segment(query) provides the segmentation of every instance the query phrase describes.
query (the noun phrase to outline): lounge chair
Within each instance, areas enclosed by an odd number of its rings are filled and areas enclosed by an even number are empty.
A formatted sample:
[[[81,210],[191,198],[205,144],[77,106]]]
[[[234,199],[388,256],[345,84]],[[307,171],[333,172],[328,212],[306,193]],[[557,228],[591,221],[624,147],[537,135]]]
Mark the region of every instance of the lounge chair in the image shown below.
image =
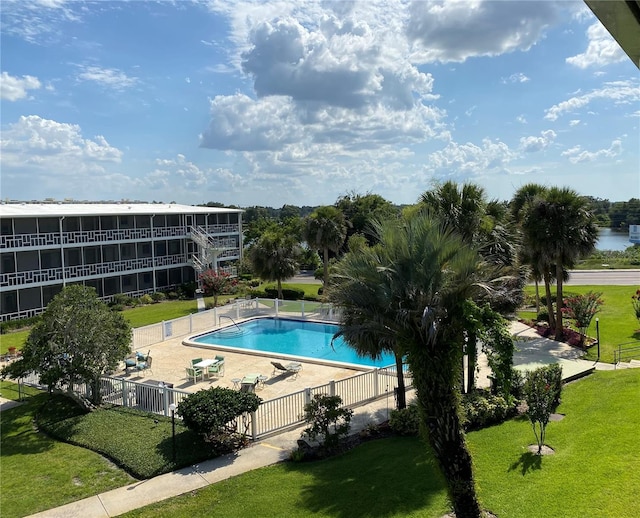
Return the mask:
[[[197,378],[199,377],[203,378],[203,373],[202,369],[191,366],[187,366],[186,369],[186,374],[188,378],[193,380],[194,384],[195,383],[197,382]]]
[[[270,361],[274,368],[272,375],[288,373],[293,375],[292,379],[298,378],[297,377],[302,368],[302,364],[299,362],[291,362],[284,366],[281,362]]]
[[[255,392],[256,385],[258,384],[260,375],[258,374],[251,374],[243,377],[241,381],[240,390],[242,392]]]

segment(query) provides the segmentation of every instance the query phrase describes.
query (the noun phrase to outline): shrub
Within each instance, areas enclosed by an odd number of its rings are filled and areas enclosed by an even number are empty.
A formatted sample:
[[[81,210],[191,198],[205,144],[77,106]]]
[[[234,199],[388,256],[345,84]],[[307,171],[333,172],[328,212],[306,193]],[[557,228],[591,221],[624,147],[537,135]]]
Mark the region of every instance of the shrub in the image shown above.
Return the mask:
[[[176,300],[179,298],[179,294],[175,291],[168,291],[166,295],[169,300]]]
[[[166,297],[165,293],[161,292],[155,292],[151,294],[151,297],[154,302],[157,303],[164,301],[166,298]]]
[[[152,297],[148,294],[144,294],[146,295],[142,295],[139,299],[139,304],[144,305],[148,305],[153,303],[154,302]]]
[[[340,440],[348,435],[350,428],[350,424],[353,414],[353,410],[340,407],[342,400],[340,396],[331,396],[324,394],[316,394],[310,403],[305,406],[305,422],[310,425],[303,431],[312,441],[321,438],[321,447],[326,450],[330,450],[334,448],[339,444]]]
[[[572,319],[580,334],[580,345],[584,345],[585,334],[593,318],[599,311],[600,307],[603,303],[601,292],[597,293],[591,291],[582,295],[577,295],[565,298],[562,313],[570,319]]]
[[[635,316],[639,323],[640,323],[640,289],[638,289],[632,297],[632,305],[634,312]]]
[[[3,322],[0,325],[0,333],[4,334],[9,331],[29,327],[35,324],[40,321],[40,316],[31,317],[22,319]]]
[[[477,430],[491,425],[500,423],[516,414],[516,406],[501,396],[493,395],[486,391],[478,390],[467,394],[463,395],[461,403],[461,421],[465,430]]]
[[[304,290],[295,288],[282,288],[282,295],[284,300],[299,300],[304,298]],[[278,292],[277,288],[273,287],[266,287],[265,290],[266,296],[270,298],[278,298]]]
[[[126,295],[120,293],[113,295],[113,296],[109,304],[112,306],[125,306],[129,305],[130,301],[130,297]]]
[[[251,279],[248,284],[250,286],[248,287],[254,288],[258,287],[260,285],[260,281],[257,279]]]
[[[527,415],[531,423],[533,431],[537,441],[538,447],[538,455],[541,454],[545,439],[546,433],[546,428],[551,414],[553,410],[558,404],[560,400],[561,384],[561,367],[557,364],[553,364],[527,373],[524,389],[524,394],[527,405]]]
[[[399,435],[409,436],[418,434],[420,425],[420,418],[417,403],[413,402],[403,409],[395,409],[390,412],[389,426],[393,432]]]
[[[549,322],[549,317],[548,310],[545,308],[541,308],[537,315],[537,321],[540,322]]]
[[[202,436],[206,442],[211,443],[216,451],[220,453],[231,451],[245,445],[245,437],[249,423],[243,418],[245,413],[253,412],[259,407],[261,400],[258,396],[252,393],[245,393],[222,387],[215,387],[193,393],[185,397],[177,408],[177,414],[182,417],[184,423],[189,429]],[[238,434],[238,421],[243,419],[244,431]]]

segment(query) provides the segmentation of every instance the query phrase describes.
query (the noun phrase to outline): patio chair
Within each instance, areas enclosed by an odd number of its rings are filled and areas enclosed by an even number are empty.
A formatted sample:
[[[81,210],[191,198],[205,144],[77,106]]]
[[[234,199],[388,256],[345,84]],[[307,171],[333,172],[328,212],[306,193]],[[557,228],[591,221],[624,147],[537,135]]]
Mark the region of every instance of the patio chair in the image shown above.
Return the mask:
[[[241,381],[240,392],[249,392],[253,393],[259,381],[260,374],[250,374],[243,377]]]
[[[291,362],[284,366],[281,362],[270,361],[274,368],[272,375],[273,377],[277,374],[293,374],[292,380],[296,378],[302,369],[302,364],[298,362]]]
[[[203,358],[196,358],[191,360],[191,364],[192,366],[199,362],[203,361]]]
[[[151,367],[152,365],[152,357],[148,355],[147,355],[145,361],[139,362],[136,365],[136,369],[140,372],[150,371],[152,373]]]
[[[208,373],[209,375],[213,374],[217,376],[224,376],[224,356],[215,355],[216,364],[215,363],[208,367]]]
[[[192,379],[194,383],[196,383],[198,378],[199,377],[203,378],[203,373],[202,369],[191,366],[187,366],[186,368],[186,372],[187,378]]]

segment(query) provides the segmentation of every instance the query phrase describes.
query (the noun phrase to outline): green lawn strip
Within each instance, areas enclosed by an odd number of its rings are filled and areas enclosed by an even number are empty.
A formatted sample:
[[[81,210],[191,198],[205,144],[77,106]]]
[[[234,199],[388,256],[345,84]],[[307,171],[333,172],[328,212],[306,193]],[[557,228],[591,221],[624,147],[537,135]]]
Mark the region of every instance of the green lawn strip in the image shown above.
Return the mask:
[[[29,334],[30,330],[24,330],[20,331],[12,332],[4,334],[0,334],[0,354],[7,354],[9,347],[15,347],[19,350],[22,349],[25,342]]]
[[[305,463],[285,463],[249,472],[191,493],[124,514],[128,517],[186,517],[201,516],[231,518],[250,516],[325,517],[340,517],[361,518],[374,516],[395,517],[409,517],[441,516],[449,511],[443,480],[433,466],[425,444],[415,438],[394,438],[368,442],[345,454],[328,460]]]
[[[303,290],[305,297],[318,297],[318,290],[323,284],[319,281],[316,283],[311,284],[309,283],[283,283],[282,286],[283,289],[294,289]],[[268,283],[260,286],[258,289],[263,290],[268,289],[266,288],[276,289],[277,285],[274,283]]]
[[[176,463],[173,462],[172,424],[170,418],[123,407],[108,406],[89,413],[77,414],[66,397],[53,397],[51,402],[39,415],[38,422],[49,434],[64,441],[91,449],[105,455],[135,477],[145,479],[205,460],[214,456],[210,448],[195,434],[184,427],[181,420],[176,420]]]
[[[596,316],[599,320],[601,345],[600,350],[602,362],[613,363],[613,351],[621,344],[640,341],[640,324],[635,317],[631,303],[631,297],[637,288],[633,286],[601,286],[587,285],[585,286],[566,286],[562,292],[566,296],[584,294],[590,291],[602,293],[602,298],[604,302]],[[593,360],[597,359],[597,348],[593,347],[588,350],[585,360]],[[596,323],[594,318],[587,332],[588,335],[595,338],[596,334]],[[533,295],[536,291],[531,285],[525,288],[527,294]],[[526,318],[527,314],[534,317],[533,312],[520,312],[519,316]],[[634,357],[640,360],[640,352]],[[555,289],[552,294],[555,298]]]
[[[27,399],[23,405],[4,411],[0,416],[0,434],[2,446],[0,453],[2,475],[0,479],[0,506],[3,518],[21,517],[78,500],[125,485],[133,481],[131,477],[103,457],[92,451],[57,441],[34,428],[34,416],[41,406],[47,404],[48,394],[41,393]],[[2,393],[4,398],[10,393],[3,382]]]
[[[468,438],[475,465],[480,496],[485,506],[499,516],[535,517],[540,516],[562,516],[566,518],[581,518],[587,516],[630,518],[640,515],[640,506],[634,488],[640,487],[640,453],[637,448],[637,432],[640,428],[640,407],[637,403],[640,392],[640,370],[599,372],[564,387],[561,404],[557,411],[566,415],[562,421],[552,422],[548,425],[546,443],[556,451],[554,455],[539,457],[528,452],[527,446],[536,442],[528,419],[521,418],[493,427],[470,433]]]

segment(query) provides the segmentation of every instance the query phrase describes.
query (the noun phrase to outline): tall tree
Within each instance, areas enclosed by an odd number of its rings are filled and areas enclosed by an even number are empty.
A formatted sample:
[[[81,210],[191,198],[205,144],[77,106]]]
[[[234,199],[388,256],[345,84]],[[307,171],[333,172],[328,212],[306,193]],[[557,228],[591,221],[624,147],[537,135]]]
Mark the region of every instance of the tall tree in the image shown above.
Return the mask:
[[[282,299],[282,281],[291,277],[297,273],[298,269],[298,262],[299,248],[296,241],[282,230],[277,228],[272,228],[265,232],[249,250],[249,257],[252,263],[254,272],[263,280],[277,282],[278,298]]]
[[[380,344],[390,346],[396,344],[407,353],[407,361],[412,372],[422,421],[438,463],[447,481],[450,498],[458,518],[480,517],[480,508],[476,495],[472,464],[459,418],[459,385],[463,344],[465,337],[467,300],[473,294],[480,279],[479,254],[446,225],[425,213],[406,221],[382,223],[377,230],[379,246],[361,251],[338,264],[328,288],[329,298],[342,309],[340,332],[347,342],[358,349],[374,351]]]
[[[32,371],[39,375],[41,382],[48,386],[50,390],[66,387],[69,391],[77,383],[87,383],[91,388],[91,399],[94,404],[100,404],[101,400],[99,379],[101,375],[113,370],[131,351],[131,328],[121,313],[112,310],[98,298],[94,288],[76,285],[66,287],[51,300],[42,316],[41,320],[33,327],[22,350],[22,358],[2,370],[2,376],[21,377]]]
[[[347,232],[347,239],[356,234],[360,234],[366,237],[369,245],[375,244],[372,232],[372,222],[395,218],[399,215],[398,211],[390,202],[379,195],[370,193],[362,195],[355,192],[351,192],[342,196],[336,201],[335,205],[344,215],[348,225]]]
[[[324,269],[323,274],[323,279],[326,287],[328,281],[329,251],[337,252],[345,241],[347,226],[343,213],[335,207],[331,206],[318,207],[319,208],[306,218],[305,224],[304,237],[310,248],[322,251],[323,265]]]
[[[555,268],[556,294],[555,323],[555,333],[557,340],[563,336],[563,318],[562,314],[563,300],[563,284],[565,277],[565,271],[574,267],[578,259],[585,257],[594,250],[597,239],[597,229],[594,216],[588,208],[588,202],[575,191],[571,189],[554,187],[547,190],[543,197],[536,198],[530,208],[529,214],[525,221],[525,227],[531,230],[532,242],[543,244],[549,261]]]

